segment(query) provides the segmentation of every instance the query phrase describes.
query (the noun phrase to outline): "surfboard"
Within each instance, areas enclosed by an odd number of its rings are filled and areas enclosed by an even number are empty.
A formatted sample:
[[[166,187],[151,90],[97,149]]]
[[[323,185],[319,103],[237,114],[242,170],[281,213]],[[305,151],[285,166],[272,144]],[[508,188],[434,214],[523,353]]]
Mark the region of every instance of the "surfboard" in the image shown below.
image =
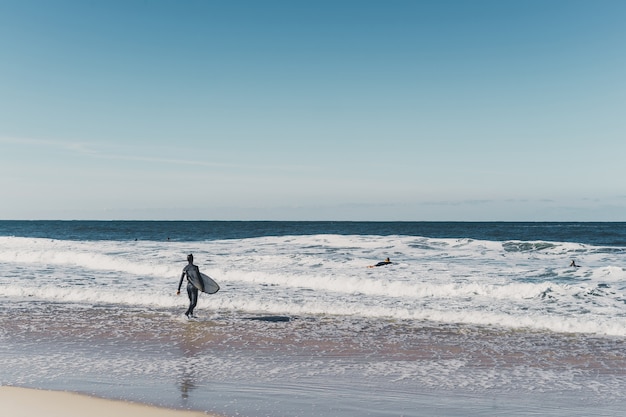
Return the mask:
[[[206,293],[211,294],[218,292],[220,288],[218,284],[210,277],[204,273],[200,272],[200,277],[198,277],[195,271],[199,272],[198,268],[194,268],[189,271],[189,281],[199,290]]]
[[[212,278],[207,275],[203,273],[200,273],[203,283],[203,287],[202,291],[209,294],[213,294],[219,291],[220,287],[219,286]]]

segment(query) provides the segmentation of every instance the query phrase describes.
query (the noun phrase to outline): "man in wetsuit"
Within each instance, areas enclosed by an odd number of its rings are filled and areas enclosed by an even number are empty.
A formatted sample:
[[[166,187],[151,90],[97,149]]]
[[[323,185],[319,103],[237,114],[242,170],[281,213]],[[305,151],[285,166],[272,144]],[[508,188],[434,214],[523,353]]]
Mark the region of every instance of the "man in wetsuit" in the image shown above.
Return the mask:
[[[190,303],[188,308],[185,314],[188,318],[193,317],[193,311],[197,304],[198,294],[198,289],[192,284],[191,280],[192,278],[197,282],[202,282],[200,275],[199,268],[193,264],[193,255],[189,254],[187,257],[188,263],[184,268],[178,286],[177,295],[179,295],[183,280],[186,275],[187,279],[187,291]]]

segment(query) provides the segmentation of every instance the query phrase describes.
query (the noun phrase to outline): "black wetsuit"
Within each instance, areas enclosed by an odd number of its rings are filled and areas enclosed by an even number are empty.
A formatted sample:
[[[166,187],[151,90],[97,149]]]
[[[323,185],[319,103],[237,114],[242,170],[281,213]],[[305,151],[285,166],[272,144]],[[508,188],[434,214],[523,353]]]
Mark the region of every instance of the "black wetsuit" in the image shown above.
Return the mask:
[[[189,317],[193,315],[193,311],[197,304],[198,296],[198,289],[191,283],[189,278],[190,274],[195,274],[198,279],[200,278],[198,266],[189,263],[183,270],[179,284],[178,291],[180,291],[184,277],[187,276],[187,291],[190,303],[185,315]]]
[[[389,261],[382,261],[373,266],[377,267],[387,265],[393,263]]]

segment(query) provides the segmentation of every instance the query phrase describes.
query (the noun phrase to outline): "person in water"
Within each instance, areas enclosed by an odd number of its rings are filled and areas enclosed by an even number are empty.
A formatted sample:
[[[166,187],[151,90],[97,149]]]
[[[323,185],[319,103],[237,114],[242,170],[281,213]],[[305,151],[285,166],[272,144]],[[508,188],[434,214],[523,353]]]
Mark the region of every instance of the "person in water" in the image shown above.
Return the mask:
[[[575,262],[575,260],[572,260],[569,266],[572,267],[580,267],[580,265],[577,265]]]
[[[178,286],[177,295],[179,295],[182,284],[185,277],[187,277],[187,292],[189,299],[190,304],[185,314],[188,318],[196,316],[193,315],[193,311],[197,304],[198,296],[198,289],[193,285],[191,281],[192,279],[198,282],[202,282],[199,269],[196,265],[193,264],[193,254],[189,254],[187,257],[188,264],[184,268]]]
[[[368,268],[370,268],[382,266],[388,265],[392,263],[389,258],[388,256],[385,260],[385,261],[378,262],[377,264],[368,266]]]

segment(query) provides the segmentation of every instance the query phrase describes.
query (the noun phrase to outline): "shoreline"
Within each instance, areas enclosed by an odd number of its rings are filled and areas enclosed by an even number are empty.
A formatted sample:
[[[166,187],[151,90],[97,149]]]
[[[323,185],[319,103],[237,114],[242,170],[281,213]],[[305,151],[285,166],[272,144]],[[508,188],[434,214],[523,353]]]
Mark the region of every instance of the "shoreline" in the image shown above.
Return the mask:
[[[626,340],[619,338],[442,324],[438,323],[323,316],[267,316],[262,314],[202,312],[195,321],[183,320],[172,308],[153,311],[113,306],[81,306],[29,301],[0,305],[0,338],[5,344],[0,351],[0,360],[3,364],[0,403],[4,405],[8,387],[29,387],[10,403],[15,417],[84,417],[105,417],[90,411],[106,408],[108,417],[115,402],[118,417],[154,417],[245,416],[303,417],[367,415],[371,417],[440,415],[450,417],[482,417],[538,415],[565,417],[617,416],[625,406],[626,366]],[[79,401],[90,404],[77,409]]]
[[[218,415],[192,410],[182,410],[160,407],[134,402],[108,399],[67,391],[57,391],[1,385],[0,390],[0,402],[4,411],[9,415],[20,417],[38,417],[42,416],[53,417],[82,417],[86,415],[93,417],[107,417],[114,415],[121,417],[218,417]]]

